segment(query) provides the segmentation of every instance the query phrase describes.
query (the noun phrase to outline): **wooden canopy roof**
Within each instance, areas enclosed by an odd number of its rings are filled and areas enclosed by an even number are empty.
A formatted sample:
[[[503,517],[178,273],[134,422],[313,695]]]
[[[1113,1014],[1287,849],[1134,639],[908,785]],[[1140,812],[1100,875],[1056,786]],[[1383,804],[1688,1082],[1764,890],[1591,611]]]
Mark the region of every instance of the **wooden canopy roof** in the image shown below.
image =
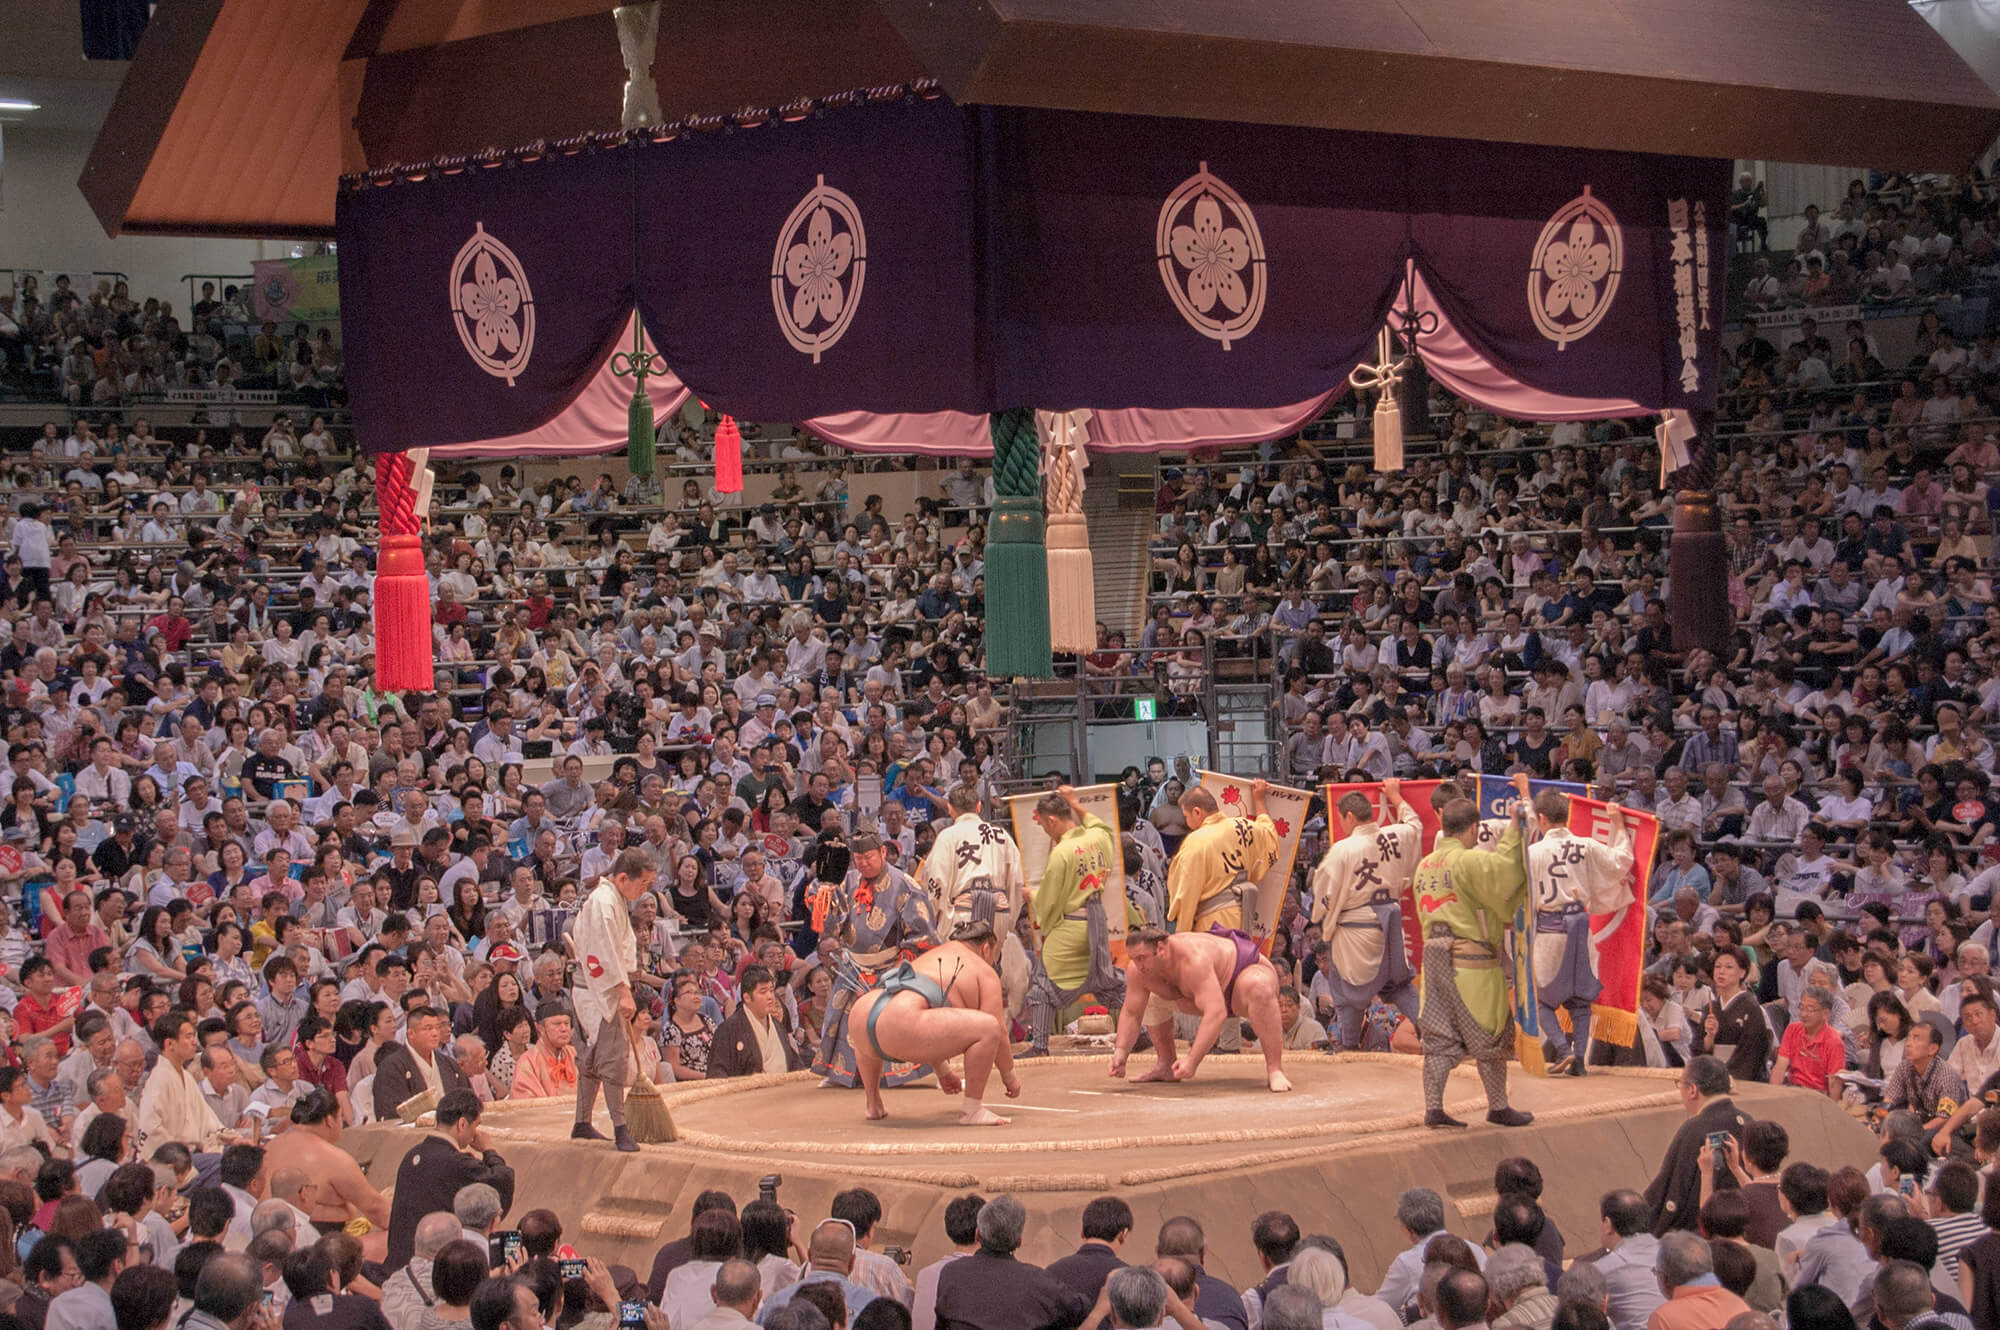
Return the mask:
[[[1918,169],[1963,170],[2000,134],[2000,96],[1903,0],[1261,0],[717,0],[667,0],[654,68],[667,120],[725,114],[860,88],[936,79],[956,101],[1251,121],[1606,149]],[[624,77],[608,0],[176,0],[159,6],[79,183],[107,232],[330,236],[339,175],[616,128]]]

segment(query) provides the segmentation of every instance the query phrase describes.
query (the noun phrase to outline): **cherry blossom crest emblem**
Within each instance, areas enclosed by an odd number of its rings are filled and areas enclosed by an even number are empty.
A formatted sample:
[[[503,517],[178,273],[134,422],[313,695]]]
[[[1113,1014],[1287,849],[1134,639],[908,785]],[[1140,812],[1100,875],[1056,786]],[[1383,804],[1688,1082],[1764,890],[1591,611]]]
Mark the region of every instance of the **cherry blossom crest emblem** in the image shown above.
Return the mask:
[[[1592,332],[1607,313],[1617,293],[1622,270],[1622,232],[1612,211],[1585,186],[1582,194],[1559,209],[1543,228],[1533,254],[1527,278],[1527,299],[1536,329],[1562,349]]]
[[[1265,306],[1267,279],[1265,250],[1254,214],[1239,194],[1209,172],[1206,161],[1168,196],[1161,209],[1156,232],[1156,257],[1162,281],[1182,317],[1201,334],[1220,342],[1225,350],[1255,329]]]
[[[801,353],[810,355],[815,363],[844,335],[860,303],[866,271],[866,239],[860,212],[852,199],[817,176],[815,186],[797,203],[778,233],[771,273],[772,298],[778,323],[788,342]]]
[[[532,355],[535,326],[533,298],[525,271],[514,252],[476,221],[474,233],[458,251],[448,276],[450,304],[457,330],[468,355],[488,374],[505,379],[510,388]]]

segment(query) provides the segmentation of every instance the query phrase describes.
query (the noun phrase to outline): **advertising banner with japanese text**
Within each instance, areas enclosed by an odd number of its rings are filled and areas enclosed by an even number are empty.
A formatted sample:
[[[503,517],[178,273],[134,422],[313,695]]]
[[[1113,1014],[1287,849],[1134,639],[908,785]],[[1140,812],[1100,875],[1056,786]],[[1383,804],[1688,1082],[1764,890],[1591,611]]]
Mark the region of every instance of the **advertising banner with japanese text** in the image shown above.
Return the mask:
[[[1272,784],[1266,793],[1266,807],[1280,841],[1276,860],[1259,881],[1258,914],[1254,936],[1268,939],[1275,933],[1291,879],[1312,795],[1310,791]],[[1215,795],[1226,816],[1252,816],[1252,780],[1206,769],[1198,771],[1201,787]]]
[[[1420,857],[1433,849],[1440,827],[1439,817],[1432,804],[1432,795],[1444,782],[1437,779],[1401,782],[1399,794],[1416,812],[1423,827]],[[1329,847],[1346,836],[1336,811],[1339,800],[1351,793],[1361,793],[1375,806],[1375,817],[1378,822],[1384,818],[1380,782],[1326,784],[1327,834]],[[1412,881],[1404,881],[1400,887],[1405,952],[1411,974],[1419,974],[1422,960],[1422,942]]]
[[[1107,783],[1077,788],[1078,803],[1089,813],[1103,820],[1110,829],[1113,843],[1112,876],[1103,889],[1107,931],[1111,938],[1122,939],[1127,931],[1128,917],[1123,858],[1119,845],[1120,826],[1115,783]],[[1021,855],[1023,874],[1031,896],[1038,889],[1050,855],[1051,841],[1033,815],[1036,805],[1049,791],[1012,795],[1007,798],[1010,824]]]
[[[1593,1008],[1592,1033],[1610,1042],[1628,1045],[1636,1036],[1639,987],[1643,974],[1645,935],[1645,897],[1659,838],[1658,821],[1651,815],[1627,809],[1624,815],[1633,838],[1634,906],[1590,918],[1593,964],[1603,991]],[[1495,847],[1514,811],[1517,795],[1506,777],[1480,777],[1481,848]],[[1531,794],[1552,788],[1571,796],[1571,829],[1578,834],[1602,839],[1608,832],[1603,802],[1584,796],[1584,786],[1564,782],[1531,781]],[[1431,796],[1443,781],[1403,781],[1400,792],[1424,824],[1423,849],[1427,855],[1434,846],[1439,830],[1439,817]],[[1343,836],[1334,808],[1345,793],[1360,792],[1374,801],[1380,817],[1380,782],[1326,785],[1329,843]],[[1422,950],[1415,903],[1406,884],[1404,891],[1405,934],[1413,972],[1418,971]],[[1517,1022],[1524,1014],[1533,1025],[1533,1003],[1516,1006]]]
[[[1625,814],[1633,839],[1634,905],[1606,914],[1592,914],[1590,928],[1592,964],[1603,990],[1593,1006],[1592,1031],[1595,1036],[1626,1047],[1637,1037],[1638,1002],[1645,950],[1645,901],[1651,866],[1658,842],[1658,821],[1651,815],[1627,809]],[[1533,795],[1550,788],[1571,796],[1571,831],[1600,840],[1609,835],[1603,816],[1606,803],[1587,797],[1585,785],[1537,780],[1529,782]],[[1516,795],[1507,777],[1481,776],[1482,844],[1490,828],[1504,831],[1504,820],[1512,816]]]
[[[1651,868],[1659,841],[1659,822],[1652,814],[1626,809],[1622,811],[1632,840],[1633,874],[1631,903],[1611,913],[1590,915],[1592,964],[1603,990],[1593,1005],[1592,1032],[1595,1037],[1626,1047],[1637,1038],[1640,988],[1643,976],[1646,935],[1646,903]],[[1605,802],[1572,795],[1569,827],[1573,833],[1601,841],[1610,839]]]

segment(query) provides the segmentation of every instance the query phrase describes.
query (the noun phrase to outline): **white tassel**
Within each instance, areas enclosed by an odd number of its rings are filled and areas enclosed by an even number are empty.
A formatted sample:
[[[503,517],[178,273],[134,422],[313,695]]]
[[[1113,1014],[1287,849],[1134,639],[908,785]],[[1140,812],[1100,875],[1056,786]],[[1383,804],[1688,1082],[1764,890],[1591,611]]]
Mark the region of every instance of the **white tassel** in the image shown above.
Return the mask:
[[[1665,412],[1661,423],[1654,428],[1661,462],[1660,487],[1665,489],[1673,473],[1689,465],[1692,459],[1689,445],[1699,432],[1690,413],[1675,408]]]
[[[1402,470],[1404,463],[1404,441],[1400,408],[1392,392],[1385,391],[1379,399],[1373,415],[1373,446],[1375,470],[1380,473],[1396,472]]]
[[[413,469],[416,516],[425,529],[429,528],[435,478],[435,472],[428,467],[428,448],[410,449]]]
[[[616,6],[613,15],[626,77],[621,110],[621,127],[628,129],[661,124],[663,117],[656,83],[652,73],[660,12],[659,0],[641,0],[641,2]]]
[[[1396,357],[1390,335],[1385,327],[1377,333],[1377,364],[1359,364],[1350,372],[1349,383],[1357,392],[1373,391],[1379,394],[1373,417],[1374,468],[1379,473],[1400,471],[1404,463],[1404,440],[1400,407],[1396,398],[1402,374],[1410,357]]]
[[[1094,575],[1087,522],[1083,513],[1086,424],[1091,414],[1087,409],[1062,413],[1037,411],[1036,422],[1043,449],[1045,516],[1044,539],[1049,578],[1051,644],[1056,651],[1082,653],[1096,649]]]

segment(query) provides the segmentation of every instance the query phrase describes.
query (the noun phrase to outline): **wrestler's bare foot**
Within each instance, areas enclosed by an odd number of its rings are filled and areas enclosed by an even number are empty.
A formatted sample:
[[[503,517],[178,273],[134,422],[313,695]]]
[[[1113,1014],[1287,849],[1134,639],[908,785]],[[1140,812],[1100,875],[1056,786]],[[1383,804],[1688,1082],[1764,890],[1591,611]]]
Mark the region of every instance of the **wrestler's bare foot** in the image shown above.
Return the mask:
[[[1157,1063],[1144,1073],[1133,1079],[1136,1083],[1159,1082],[1169,1082],[1177,1079],[1173,1063]]]
[[[962,1080],[956,1074],[946,1067],[939,1066],[934,1069],[942,1093],[955,1097],[963,1092]]]
[[[869,1095],[867,1103],[866,1116],[868,1120],[873,1121],[886,1119],[887,1115],[885,1104],[879,1095]]]
[[[1270,1090],[1275,1093],[1289,1092],[1294,1088],[1292,1084],[1281,1070],[1271,1070],[1268,1075],[1268,1081]]]
[[[977,1126],[1001,1126],[1010,1125],[1012,1119],[994,1113],[981,1104],[964,1110],[959,1121],[960,1125]]]

